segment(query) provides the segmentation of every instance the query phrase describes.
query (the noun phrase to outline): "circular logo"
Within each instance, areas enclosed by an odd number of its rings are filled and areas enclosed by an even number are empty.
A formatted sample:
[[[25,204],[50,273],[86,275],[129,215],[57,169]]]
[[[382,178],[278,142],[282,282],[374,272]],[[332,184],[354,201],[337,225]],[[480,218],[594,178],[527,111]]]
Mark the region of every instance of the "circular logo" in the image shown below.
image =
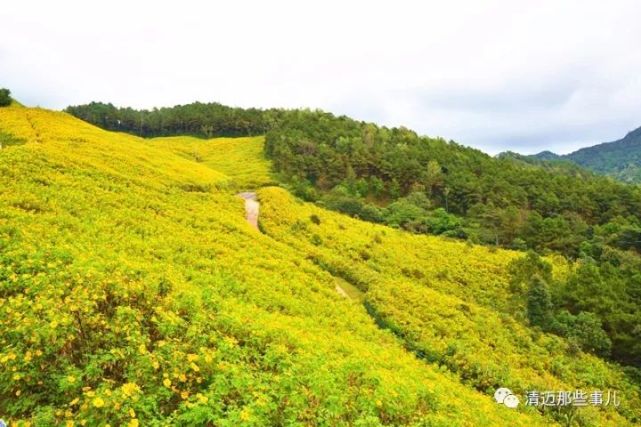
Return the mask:
[[[504,387],[500,387],[502,388],[497,389],[494,394],[494,398],[498,404],[502,404],[509,408],[515,408],[519,405],[519,400],[517,396],[512,393],[510,389]]]
[[[512,394],[512,392],[507,388],[502,387],[502,388],[497,389],[495,393],[494,392],[494,397],[497,403],[503,404],[504,400],[507,396]]]
[[[513,394],[509,394],[511,395],[506,396],[503,402],[503,403],[506,407],[511,408],[513,409],[517,407],[519,403],[519,401],[518,397]]]

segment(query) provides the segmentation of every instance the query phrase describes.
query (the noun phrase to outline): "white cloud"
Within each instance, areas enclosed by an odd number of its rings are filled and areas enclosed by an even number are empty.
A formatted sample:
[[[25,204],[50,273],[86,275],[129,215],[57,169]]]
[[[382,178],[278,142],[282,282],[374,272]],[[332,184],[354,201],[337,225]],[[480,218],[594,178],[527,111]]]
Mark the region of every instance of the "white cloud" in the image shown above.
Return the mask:
[[[564,153],[580,146],[618,138],[641,123],[641,28],[636,22],[641,14],[641,5],[635,1],[488,1],[346,2],[254,1],[216,2],[185,0],[178,2],[118,0],[100,4],[84,1],[24,1],[4,3],[0,11],[0,86],[8,86],[23,102],[57,108],[98,99],[141,108],[202,100],[244,106],[316,107],[390,125],[405,125],[425,134],[441,136],[494,153],[509,148],[528,153],[550,148]]]

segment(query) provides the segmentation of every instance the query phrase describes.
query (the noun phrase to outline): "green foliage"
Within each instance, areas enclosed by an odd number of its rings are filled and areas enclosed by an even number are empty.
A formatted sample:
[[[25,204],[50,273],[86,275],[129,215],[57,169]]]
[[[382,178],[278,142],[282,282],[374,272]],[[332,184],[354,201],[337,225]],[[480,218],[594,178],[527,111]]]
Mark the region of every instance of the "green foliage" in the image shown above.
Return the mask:
[[[512,156],[493,158],[478,151],[439,139],[421,137],[406,129],[388,129],[321,112],[293,111],[288,113],[267,133],[265,149],[275,168],[285,180],[303,180],[318,191],[313,200],[331,198],[335,188],[342,187],[347,190],[340,201],[333,200],[324,206],[361,218],[362,206],[371,204],[389,207],[388,215],[384,215],[383,222],[419,233],[444,233],[465,238],[473,237],[484,243],[542,251],[553,250],[575,258],[582,243],[590,238],[591,227],[606,225],[615,215],[641,219],[641,189],[629,187],[595,175],[566,163],[533,162]],[[451,224],[433,226],[427,219],[438,208],[456,217]],[[634,236],[631,229],[622,235],[621,241],[628,241]],[[415,199],[417,194],[423,195],[428,203]]]
[[[565,310],[558,314],[548,323],[548,328],[561,336],[565,336],[576,343],[576,345],[585,351],[604,356],[608,356],[611,350],[612,344],[611,340],[603,329],[601,319],[593,313],[587,312],[581,312],[575,316]]]
[[[553,281],[552,271],[552,267],[551,263],[542,258],[535,252],[530,251],[523,257],[512,261],[508,266],[508,270],[510,277],[511,292],[519,294],[524,294],[528,288],[531,279],[536,277],[545,283],[549,283]]]
[[[109,103],[93,102],[89,104],[67,107],[65,111],[81,119],[105,129],[126,132],[145,137],[189,135],[205,138],[210,138],[216,136],[252,136],[264,134],[283,113],[279,110],[244,109],[228,107],[217,103],[196,103],[172,107],[149,110],[135,110],[131,108],[119,108]]]
[[[0,107],[4,107],[8,106],[12,104],[12,100],[10,91],[8,89],[4,88],[0,88]]]
[[[530,281],[529,290],[527,296],[527,316],[531,325],[540,327],[545,329],[549,328],[552,318],[552,309],[553,307],[550,294],[547,283],[539,276],[535,274]]]
[[[552,265],[530,251],[526,257],[511,262],[509,266],[511,289],[515,294],[515,302],[523,293],[525,284],[529,283],[526,299],[526,314],[531,325],[567,338],[577,348],[602,356],[610,356],[612,347],[610,335],[614,337],[620,333],[606,332],[603,323],[608,323],[621,316],[621,308],[614,308],[615,299],[621,302],[629,300],[624,296],[610,295],[611,288],[603,283],[599,270],[594,262],[583,262],[563,280],[555,280],[552,275]],[[636,349],[620,342],[619,351],[630,357],[636,357]],[[553,298],[549,285],[554,284],[555,293]],[[608,298],[598,296],[604,292],[610,294]],[[599,310],[600,315],[585,310]],[[608,313],[603,309],[604,304],[608,304]],[[570,310],[578,314],[571,314]]]
[[[599,173],[611,176],[626,182],[637,183],[641,182],[641,128],[628,133],[623,139],[616,141],[597,145],[592,147],[584,148],[563,157],[589,169],[593,170]]]
[[[623,139],[580,149],[572,153],[560,156],[548,151],[543,152],[533,156],[517,156],[525,162],[539,162],[543,160],[554,160],[553,164],[559,164],[559,162],[572,163],[601,174],[613,177],[624,182],[633,183],[641,183],[641,128],[629,132]],[[515,153],[503,153],[512,157]]]

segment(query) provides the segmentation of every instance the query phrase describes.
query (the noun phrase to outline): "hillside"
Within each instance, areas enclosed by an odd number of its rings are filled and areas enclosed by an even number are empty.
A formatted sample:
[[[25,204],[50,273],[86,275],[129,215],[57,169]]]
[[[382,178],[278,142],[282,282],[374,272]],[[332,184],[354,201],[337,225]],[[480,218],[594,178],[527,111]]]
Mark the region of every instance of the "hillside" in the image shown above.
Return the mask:
[[[641,405],[639,385],[620,366],[579,350],[563,338],[526,326],[521,295],[511,287],[510,265],[523,258],[523,253],[483,247],[441,237],[419,236],[350,218],[297,200],[274,184],[271,165],[262,155],[263,137],[202,140],[185,137],[150,139],[101,130],[64,113],[17,107],[0,108],[0,133],[12,142],[0,150],[0,414],[11,422],[20,420],[40,426],[64,423],[127,425],[396,425],[551,425],[555,423],[622,426],[639,422]],[[623,396],[620,408],[592,406],[571,411],[520,406],[516,411],[495,403],[491,395],[500,386],[509,386],[522,396],[527,390],[617,390]],[[259,188],[261,233],[247,225],[238,191]],[[555,279],[562,280],[575,268],[558,257],[548,257]],[[351,287],[349,299],[335,290]]]
[[[0,110],[1,129],[27,143],[0,150],[0,243],[0,333],[0,413],[11,419],[31,419],[37,426],[68,420],[95,424],[206,423],[221,425],[252,425],[310,423],[411,424],[419,420],[443,424],[448,419],[476,419],[488,425],[537,423],[536,416],[514,413],[493,403],[490,397],[460,385],[456,378],[414,358],[389,334],[380,330],[362,308],[342,298],[334,291],[336,279],[289,247],[250,229],[244,221],[241,201],[228,189],[234,178],[163,149],[164,140],[156,144],[125,135],[104,132],[63,114],[39,110],[11,108]]]
[[[623,138],[617,141],[604,143],[581,149],[566,155],[557,155],[548,151],[532,156],[542,160],[556,160],[561,159],[571,161],[581,166],[601,174],[613,177],[624,182],[635,183],[641,182],[641,127],[630,132]]]
[[[551,250],[573,257],[580,256],[582,243],[590,238],[593,227],[604,227],[615,221],[629,223],[610,227],[619,233],[621,225],[641,231],[641,190],[614,183],[570,162],[545,162],[512,153],[494,158],[478,150],[439,138],[426,137],[404,128],[388,128],[317,110],[245,109],[225,106],[215,103],[195,103],[149,110],[136,110],[98,102],[68,107],[65,111],[105,129],[123,131],[146,137],[191,135],[197,137],[266,135],[265,152],[273,162],[274,179],[287,185],[299,197],[354,216],[419,233],[437,234],[516,249]],[[620,236],[604,236],[606,241],[616,241]]]

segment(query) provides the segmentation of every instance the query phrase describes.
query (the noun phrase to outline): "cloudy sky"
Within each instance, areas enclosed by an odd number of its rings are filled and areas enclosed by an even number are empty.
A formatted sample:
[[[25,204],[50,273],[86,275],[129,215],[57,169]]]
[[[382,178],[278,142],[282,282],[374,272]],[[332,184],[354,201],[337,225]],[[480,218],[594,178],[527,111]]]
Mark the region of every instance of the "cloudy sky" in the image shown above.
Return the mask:
[[[319,108],[390,126],[404,125],[426,135],[446,137],[493,154],[508,149],[528,154],[547,149],[562,153],[599,142],[615,140],[641,124],[641,3],[637,1],[546,0],[392,1],[254,1],[238,0],[222,3],[211,1],[43,1],[21,0],[4,2],[0,10],[0,86],[7,86],[23,103],[57,109],[94,100],[135,107],[166,106],[194,101],[215,101],[236,106]]]

